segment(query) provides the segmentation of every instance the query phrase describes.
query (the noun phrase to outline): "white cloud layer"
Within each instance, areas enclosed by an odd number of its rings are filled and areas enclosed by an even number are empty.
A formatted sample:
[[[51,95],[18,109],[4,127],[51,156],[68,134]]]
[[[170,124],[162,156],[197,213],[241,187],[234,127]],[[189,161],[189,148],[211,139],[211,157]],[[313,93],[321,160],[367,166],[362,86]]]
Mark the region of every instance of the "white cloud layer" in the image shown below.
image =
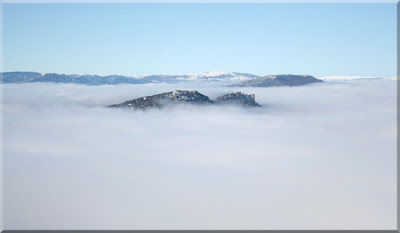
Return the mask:
[[[383,77],[365,76],[326,76],[319,78],[326,81],[341,80],[339,81],[348,80],[372,80],[376,79],[389,80],[397,80],[397,78],[395,77]]]
[[[5,185],[5,229],[396,229],[396,82],[388,80],[317,84],[303,87],[255,88],[230,88],[204,85],[196,88],[190,86],[165,84],[137,85],[89,86],[38,83],[32,84],[4,85]],[[232,91],[255,93],[257,100],[264,108],[250,110],[232,107],[181,107],[173,109],[136,112],[102,107],[130,99],[176,89],[195,90],[212,97]]]

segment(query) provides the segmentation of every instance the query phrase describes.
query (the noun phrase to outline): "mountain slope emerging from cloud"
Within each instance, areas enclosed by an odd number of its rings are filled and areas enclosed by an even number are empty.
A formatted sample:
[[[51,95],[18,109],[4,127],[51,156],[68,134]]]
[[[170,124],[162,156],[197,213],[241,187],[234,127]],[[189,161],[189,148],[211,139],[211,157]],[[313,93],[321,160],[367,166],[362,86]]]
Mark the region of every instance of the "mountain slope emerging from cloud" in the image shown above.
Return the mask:
[[[286,74],[282,75],[270,75],[240,82],[236,84],[230,85],[232,86],[247,87],[262,87],[283,86],[299,86],[306,85],[312,83],[323,82],[323,81],[315,78],[315,77],[308,75],[297,75]]]

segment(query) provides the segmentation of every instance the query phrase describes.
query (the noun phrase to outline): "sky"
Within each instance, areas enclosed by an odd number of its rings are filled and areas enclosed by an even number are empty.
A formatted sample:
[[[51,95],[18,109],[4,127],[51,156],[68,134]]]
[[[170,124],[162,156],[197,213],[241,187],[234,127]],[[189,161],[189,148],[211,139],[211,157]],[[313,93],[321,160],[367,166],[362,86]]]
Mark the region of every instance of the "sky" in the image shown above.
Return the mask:
[[[317,77],[338,75],[351,76],[396,76],[396,3],[372,4],[22,4],[8,4],[4,5],[4,71],[26,71],[104,75],[115,74],[127,75],[174,74],[188,74],[212,71],[226,71],[250,73],[260,75],[289,73],[294,74],[309,74]]]

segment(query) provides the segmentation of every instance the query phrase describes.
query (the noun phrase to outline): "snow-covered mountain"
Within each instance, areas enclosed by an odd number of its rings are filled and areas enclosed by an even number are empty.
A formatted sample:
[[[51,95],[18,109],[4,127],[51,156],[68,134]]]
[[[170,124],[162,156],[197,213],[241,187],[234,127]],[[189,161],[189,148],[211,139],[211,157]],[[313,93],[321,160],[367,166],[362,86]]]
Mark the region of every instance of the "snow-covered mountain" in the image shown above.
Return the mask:
[[[143,81],[150,82],[163,82],[167,83],[190,82],[202,81],[215,82],[235,82],[247,80],[260,77],[252,74],[244,73],[229,72],[217,71],[212,72],[207,72],[200,74],[194,74],[172,75],[156,75],[142,76],[136,77]]]
[[[49,73],[44,74],[36,72],[10,72],[0,73],[2,83],[23,83],[42,82],[65,83],[74,83],[92,85],[115,84],[120,84],[127,83],[134,84],[157,83],[171,83],[204,81],[211,82],[235,82],[258,78],[258,76],[253,74],[230,72],[214,71],[216,72],[208,72],[200,74],[167,75],[155,75],[139,76],[135,77],[118,75],[109,75],[107,76],[91,75],[63,74]]]
[[[230,82],[243,81],[251,79],[258,78],[259,76],[251,74],[245,73],[227,72],[219,71],[216,71],[212,72],[206,72],[198,75],[194,75],[190,78],[193,79],[203,80],[210,81],[221,81]]]

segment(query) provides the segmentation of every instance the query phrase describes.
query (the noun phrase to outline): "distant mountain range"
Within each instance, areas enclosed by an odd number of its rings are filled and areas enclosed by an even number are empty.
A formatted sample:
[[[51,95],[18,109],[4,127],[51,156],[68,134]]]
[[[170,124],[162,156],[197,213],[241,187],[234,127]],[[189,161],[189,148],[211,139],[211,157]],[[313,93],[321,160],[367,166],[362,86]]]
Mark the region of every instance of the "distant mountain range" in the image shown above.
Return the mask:
[[[71,83],[89,85],[104,85],[127,84],[165,83],[198,82],[213,82],[226,83],[227,86],[239,86],[244,87],[248,86],[257,87],[286,86],[296,86],[325,81],[343,81],[350,80],[354,81],[375,80],[397,80],[397,77],[374,77],[352,76],[326,76],[319,79],[309,75],[297,75],[287,74],[260,76],[247,73],[215,71],[213,72],[207,72],[199,74],[165,75],[130,76],[116,75],[101,76],[97,75],[86,75],[68,74],[46,73],[44,74],[36,72],[8,72],[0,73],[0,83],[28,83],[41,82],[64,83]]]
[[[219,97],[214,100],[212,100],[208,97],[196,91],[191,91],[175,90],[175,91],[163,93],[155,95],[143,97],[126,101],[122,103],[109,106],[107,107],[116,108],[127,108],[135,110],[158,109],[164,108],[170,106],[175,106],[179,104],[204,105],[236,105],[254,107],[260,106],[255,100],[255,95],[250,93],[250,95],[239,92],[227,94]]]
[[[322,82],[322,81],[311,76],[307,75],[270,75],[262,77],[253,74],[232,72],[218,72],[208,72],[200,74],[172,75],[153,75],[132,77],[128,76],[116,75],[101,76],[97,75],[59,74],[53,73],[42,74],[37,72],[10,72],[0,73],[1,81],[3,83],[33,83],[40,82],[63,83],[69,83],[91,85],[97,85],[132,84],[161,83],[199,82],[223,82],[231,86],[251,86],[258,87],[281,86],[294,86],[303,85],[315,82]]]
[[[238,82],[250,79],[258,78],[260,76],[245,73],[227,72],[208,72],[200,74],[172,75],[153,75],[133,77],[118,75],[110,75],[106,76],[92,75],[63,74],[49,73],[43,74],[36,72],[7,72],[3,73],[0,73],[2,83],[26,83],[41,82],[64,83],[71,83],[91,85],[118,84],[129,84],[162,83],[168,83],[191,82],[199,81],[222,82]]]

